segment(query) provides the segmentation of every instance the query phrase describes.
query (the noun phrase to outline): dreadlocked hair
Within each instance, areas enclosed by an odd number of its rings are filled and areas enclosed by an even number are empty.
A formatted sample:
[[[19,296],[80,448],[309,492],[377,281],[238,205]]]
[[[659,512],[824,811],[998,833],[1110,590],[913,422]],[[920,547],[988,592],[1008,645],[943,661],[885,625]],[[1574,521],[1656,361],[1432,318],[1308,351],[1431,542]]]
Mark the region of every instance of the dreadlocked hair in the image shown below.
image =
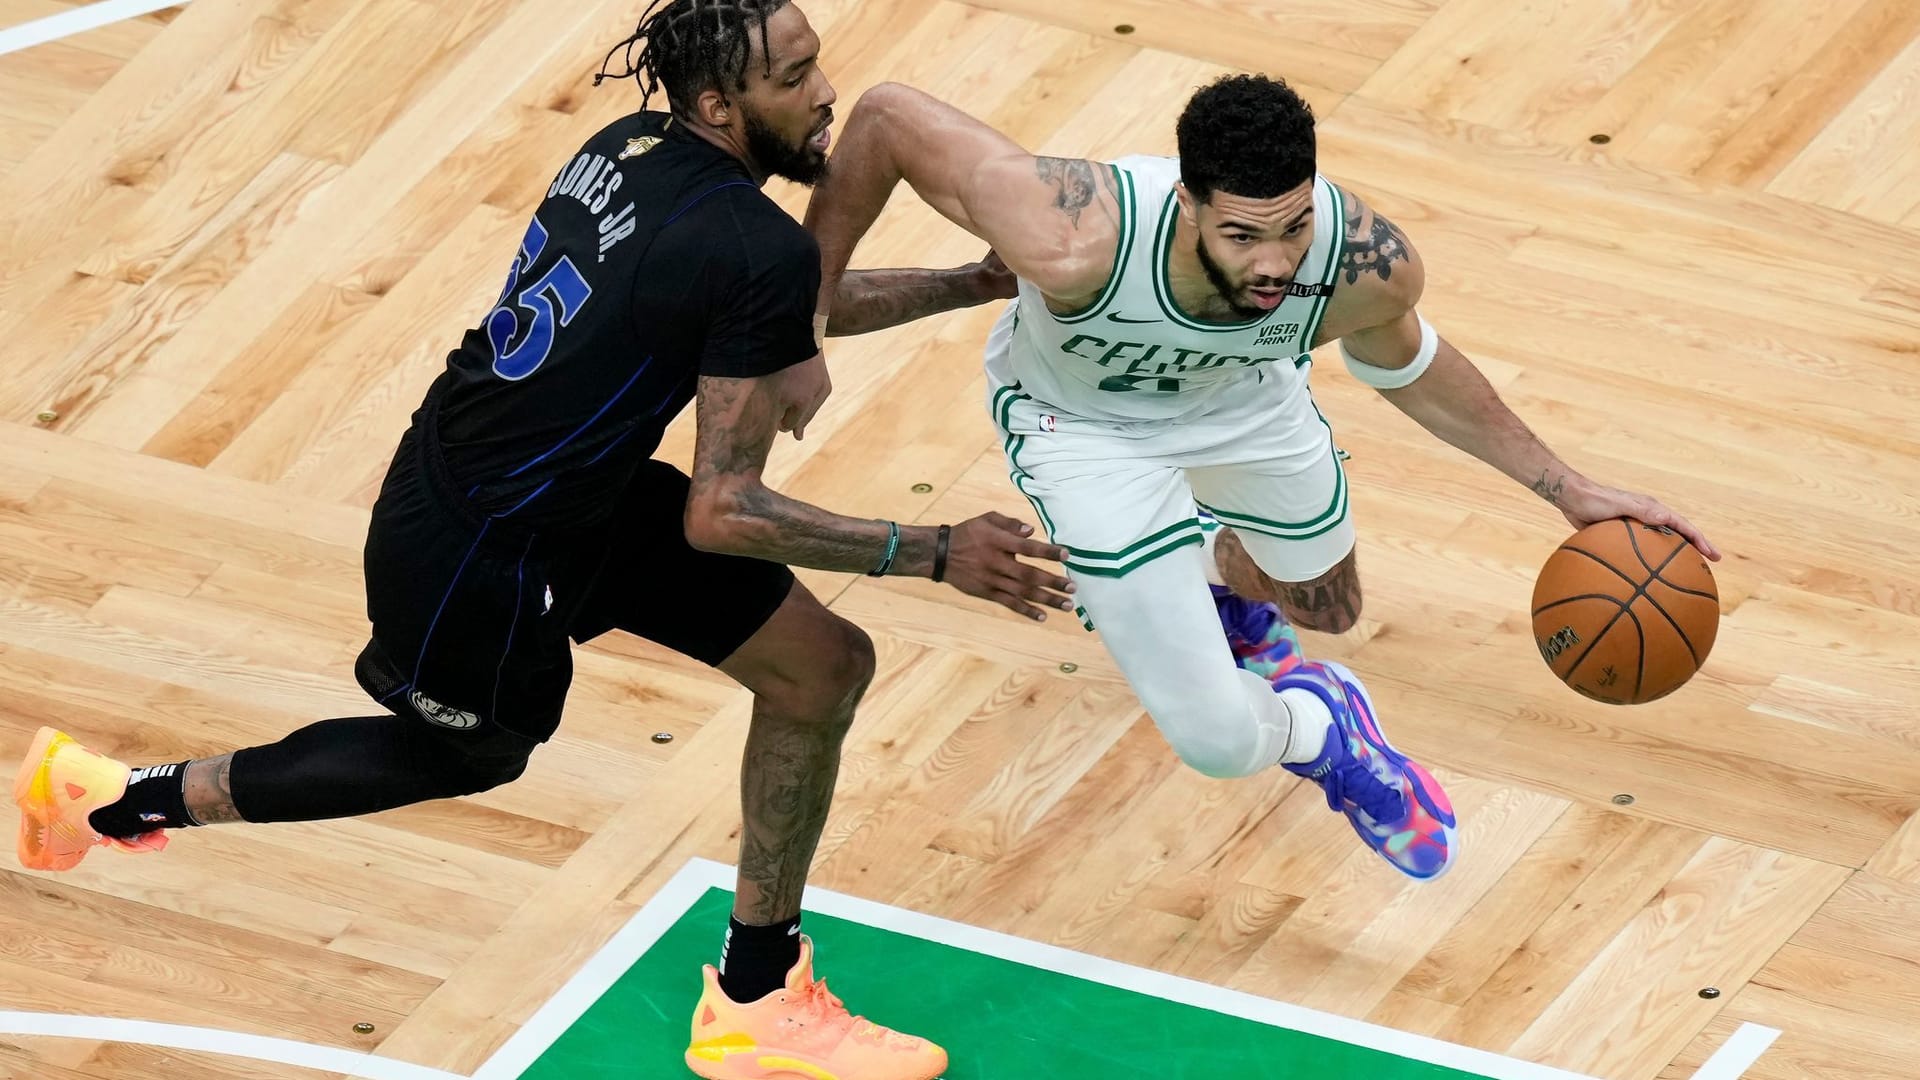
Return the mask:
[[[716,88],[724,93],[744,91],[750,50],[750,33],[757,28],[768,75],[772,74],[767,22],[788,0],[652,0],[632,35],[609,51],[593,81],[596,87],[608,78],[633,78],[643,91],[642,108],[646,108],[656,91],[664,89],[675,114],[690,109],[702,91]],[[610,71],[616,55],[622,55],[625,71]]]

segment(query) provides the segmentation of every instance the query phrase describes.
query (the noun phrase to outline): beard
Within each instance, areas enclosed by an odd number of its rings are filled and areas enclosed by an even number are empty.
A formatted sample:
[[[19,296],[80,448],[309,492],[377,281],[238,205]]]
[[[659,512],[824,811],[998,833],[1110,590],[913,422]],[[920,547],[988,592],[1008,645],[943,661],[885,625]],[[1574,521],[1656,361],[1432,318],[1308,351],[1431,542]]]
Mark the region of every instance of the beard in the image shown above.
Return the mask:
[[[746,115],[744,129],[749,153],[755,163],[767,173],[779,176],[804,186],[811,186],[824,179],[828,171],[828,156],[815,150],[803,139],[797,142],[789,142],[756,114],[750,112]]]
[[[1243,289],[1228,278],[1224,269],[1209,254],[1203,241],[1196,240],[1196,251],[1200,264],[1217,293],[1233,312],[1244,319],[1260,318],[1271,314],[1270,310],[1241,302],[1238,298]],[[1286,286],[1290,282],[1275,280],[1260,280],[1249,284],[1276,288]]]

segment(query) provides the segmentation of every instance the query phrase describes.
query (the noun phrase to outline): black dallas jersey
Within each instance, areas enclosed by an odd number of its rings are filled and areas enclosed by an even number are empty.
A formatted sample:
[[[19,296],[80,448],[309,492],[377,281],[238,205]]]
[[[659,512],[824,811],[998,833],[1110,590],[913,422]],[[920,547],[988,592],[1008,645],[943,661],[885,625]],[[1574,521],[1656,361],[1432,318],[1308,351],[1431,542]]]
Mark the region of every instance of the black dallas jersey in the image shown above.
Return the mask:
[[[480,514],[530,530],[591,526],[609,516],[636,467],[657,448],[666,426],[694,397],[700,375],[751,377],[782,370],[817,354],[812,325],[820,278],[818,249],[810,234],[759,190],[742,163],[660,113],[642,111],[602,130],[562,169],[531,223],[498,304],[450,356],[421,413],[456,486]]]

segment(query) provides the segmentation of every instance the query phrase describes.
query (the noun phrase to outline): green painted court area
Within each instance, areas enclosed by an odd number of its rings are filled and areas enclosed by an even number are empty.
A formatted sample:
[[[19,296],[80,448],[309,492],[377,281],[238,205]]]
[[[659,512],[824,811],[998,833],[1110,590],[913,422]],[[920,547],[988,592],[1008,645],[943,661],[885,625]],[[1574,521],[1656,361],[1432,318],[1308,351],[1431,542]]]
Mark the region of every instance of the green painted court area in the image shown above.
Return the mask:
[[[809,911],[806,927],[819,949],[821,972],[837,994],[881,1023],[935,1039],[948,1048],[952,1061],[946,1080],[1181,1080],[1251,1080],[1452,1080],[1485,1077],[1115,987]],[[711,962],[733,898],[728,891],[711,887],[521,1074],[522,1080],[588,1080],[592,1078],[672,1078],[690,1076],[681,1063],[701,965]]]

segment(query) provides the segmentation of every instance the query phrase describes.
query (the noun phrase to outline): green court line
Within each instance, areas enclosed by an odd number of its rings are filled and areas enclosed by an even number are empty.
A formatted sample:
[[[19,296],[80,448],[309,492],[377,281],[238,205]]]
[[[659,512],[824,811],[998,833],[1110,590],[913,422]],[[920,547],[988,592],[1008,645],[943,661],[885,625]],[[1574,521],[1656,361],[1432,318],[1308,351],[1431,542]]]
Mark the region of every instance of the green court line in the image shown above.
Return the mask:
[[[902,1002],[926,998],[926,981],[914,967],[871,952],[873,941],[933,943],[1070,980],[1164,1000],[1146,1007],[1182,1004],[1217,1014],[1199,1021],[1212,1026],[1234,1017],[1350,1045],[1347,1050],[1313,1047],[1318,1054],[1363,1048],[1405,1059],[1392,1064],[1397,1071],[1425,1063],[1427,1072],[1327,1072],[1324,1063],[1307,1072],[1301,1056],[1266,1062],[1252,1073],[1223,1071],[1212,1057],[1205,1072],[1159,1070],[1150,1075],[1321,1080],[1462,1076],[1509,1080],[1587,1080],[1574,1074],[1226,990],[818,889],[808,892],[809,926],[830,952],[836,987],[856,986],[868,1008],[885,1001],[883,1020],[907,1026]],[[560,1066],[561,1043],[629,975],[647,1005],[615,1000],[601,1010],[620,1049],[604,1066],[576,1061],[568,1079],[684,1076],[675,1032],[686,1032],[700,964],[711,958],[733,869],[705,860],[693,860],[609,941],[471,1079],[515,1080]],[[52,1038],[176,1049],[288,1065],[366,1080],[469,1080],[463,1075],[364,1052],[225,1030],[108,1017],[0,1010],[0,1037]],[[1738,1080],[1781,1036],[1780,1030],[1746,1022],[1694,1073],[1692,1080]],[[1080,1068],[1090,1057],[1053,1054],[1037,1074],[1019,1073],[1019,1080],[1097,1077],[1113,1080],[1142,1075],[1138,1062],[1089,1073]],[[957,1016],[976,1018],[995,1003],[985,998],[919,1025],[961,1052],[967,1044],[949,1034]],[[990,1076],[988,1057],[957,1061],[947,1080]],[[644,1038],[667,1043],[671,1061],[664,1064],[635,1053]],[[955,965],[949,956],[931,961],[948,986],[976,957]],[[646,974],[639,964],[657,954],[661,974]],[[1046,983],[1034,995],[1059,1012]],[[1202,1043],[1183,1027],[1190,1044],[1209,1050],[1222,1044]],[[868,960],[859,962],[859,937],[868,937]],[[889,978],[910,984],[886,994]],[[1168,1040],[1157,1037],[1149,1050],[1162,1053]],[[1070,1031],[1061,1044],[1076,1049]]]
[[[1280,1003],[820,890],[809,890],[807,923],[834,991],[881,1023],[940,1040],[953,1057],[945,1080],[1212,1080],[1217,1077],[1336,1080],[1589,1080],[1575,1074]],[[682,1063],[701,965],[712,961],[731,901],[732,868],[696,859],[479,1073],[475,1080],[571,1080],[689,1076]]]

